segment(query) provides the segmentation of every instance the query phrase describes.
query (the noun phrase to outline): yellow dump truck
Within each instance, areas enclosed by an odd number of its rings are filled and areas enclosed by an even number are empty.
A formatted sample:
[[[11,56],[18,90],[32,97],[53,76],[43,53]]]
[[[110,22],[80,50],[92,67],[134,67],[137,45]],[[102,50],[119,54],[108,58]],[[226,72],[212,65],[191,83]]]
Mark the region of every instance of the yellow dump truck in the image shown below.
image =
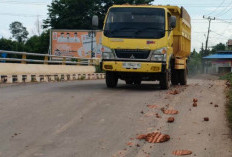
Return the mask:
[[[113,5],[108,11],[104,23],[103,35],[102,40],[103,50],[101,67],[106,73],[106,85],[111,88],[116,87],[118,82],[118,79],[125,80],[126,84],[135,84],[140,85],[142,81],[154,81],[158,80],[162,89],[168,89],[170,86],[170,82],[174,85],[180,84],[185,86],[187,82],[187,59],[190,54],[191,44],[191,20],[189,15],[183,7],[172,6],[166,5],[168,6],[138,5]]]

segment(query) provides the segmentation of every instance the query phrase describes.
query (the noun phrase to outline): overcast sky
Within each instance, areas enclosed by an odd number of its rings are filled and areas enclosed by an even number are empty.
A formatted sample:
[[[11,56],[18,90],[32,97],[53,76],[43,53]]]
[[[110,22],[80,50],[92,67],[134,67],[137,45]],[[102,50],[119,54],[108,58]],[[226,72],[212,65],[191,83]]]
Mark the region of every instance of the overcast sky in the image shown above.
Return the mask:
[[[206,36],[208,27],[208,21],[202,18],[204,15],[214,17],[216,17],[216,20],[212,22],[211,32],[209,42],[209,46],[212,46],[220,42],[226,43],[228,39],[232,38],[232,0],[196,0],[192,1],[188,0],[155,0],[154,4],[158,4],[165,5],[167,4],[180,6],[184,6],[189,13],[192,19],[192,49],[195,48],[199,50],[203,41],[205,45]],[[32,35],[36,34],[36,29],[35,25],[37,18],[41,21],[47,17],[47,5],[51,3],[52,0],[0,0],[0,7],[1,5],[0,14],[0,37],[10,38],[9,24],[14,21],[18,21],[22,22],[29,32],[31,36]]]

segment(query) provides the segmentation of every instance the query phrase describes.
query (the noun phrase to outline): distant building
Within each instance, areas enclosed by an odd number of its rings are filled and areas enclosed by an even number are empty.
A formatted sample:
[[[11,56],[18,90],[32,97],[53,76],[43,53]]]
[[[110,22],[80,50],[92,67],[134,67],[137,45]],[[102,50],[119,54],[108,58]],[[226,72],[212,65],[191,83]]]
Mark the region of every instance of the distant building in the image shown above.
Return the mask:
[[[232,39],[229,39],[227,43],[228,48],[229,47],[232,47]]]
[[[203,57],[204,61],[204,69],[205,73],[218,74],[220,74],[232,72],[232,51],[217,51],[217,53],[215,54],[210,55],[205,57]]]

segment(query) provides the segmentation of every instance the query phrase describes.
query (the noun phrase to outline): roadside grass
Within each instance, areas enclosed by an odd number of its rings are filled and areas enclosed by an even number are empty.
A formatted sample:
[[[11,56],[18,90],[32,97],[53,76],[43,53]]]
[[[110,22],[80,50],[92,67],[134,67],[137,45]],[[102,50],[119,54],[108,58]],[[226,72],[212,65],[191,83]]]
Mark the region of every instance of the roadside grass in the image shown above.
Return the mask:
[[[220,77],[219,79],[224,80],[228,80],[228,89],[226,91],[226,99],[227,97],[226,105],[227,109],[226,112],[227,118],[229,122],[229,126],[232,130],[232,85],[231,87],[232,83],[232,73],[227,73],[229,74],[226,74]]]
[[[96,71],[96,73],[105,73],[105,71],[101,70],[100,65],[96,65],[95,67]]]

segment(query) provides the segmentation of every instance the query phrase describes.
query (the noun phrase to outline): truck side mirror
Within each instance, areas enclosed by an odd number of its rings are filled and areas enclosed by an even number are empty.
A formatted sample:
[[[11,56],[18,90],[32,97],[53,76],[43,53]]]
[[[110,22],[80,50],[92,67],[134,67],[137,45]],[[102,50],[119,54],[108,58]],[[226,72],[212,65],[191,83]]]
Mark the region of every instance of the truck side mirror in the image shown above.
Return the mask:
[[[176,26],[176,16],[171,16],[170,19],[170,26],[173,30]]]
[[[99,23],[99,19],[97,15],[94,15],[92,18],[92,26],[94,27],[98,27]]]

